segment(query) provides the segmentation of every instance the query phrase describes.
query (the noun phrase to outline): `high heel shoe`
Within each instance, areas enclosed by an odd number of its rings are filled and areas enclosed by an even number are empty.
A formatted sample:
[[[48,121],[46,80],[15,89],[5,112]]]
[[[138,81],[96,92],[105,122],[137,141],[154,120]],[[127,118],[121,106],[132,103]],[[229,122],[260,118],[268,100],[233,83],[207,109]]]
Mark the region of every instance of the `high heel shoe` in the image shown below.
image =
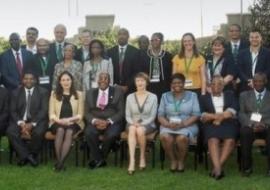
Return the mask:
[[[140,166],[139,169],[140,171],[144,171],[146,168],[146,166]]]
[[[128,170],[128,175],[131,175],[129,176],[134,175],[135,171],[136,170]]]

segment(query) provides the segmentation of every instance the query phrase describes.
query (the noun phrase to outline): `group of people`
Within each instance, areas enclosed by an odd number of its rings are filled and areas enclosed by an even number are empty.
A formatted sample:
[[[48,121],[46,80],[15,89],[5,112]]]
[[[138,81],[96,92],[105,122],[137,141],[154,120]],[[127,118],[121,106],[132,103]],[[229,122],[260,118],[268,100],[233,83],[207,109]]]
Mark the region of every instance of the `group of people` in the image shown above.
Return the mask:
[[[241,38],[241,27],[233,23],[229,28],[229,41],[218,35],[211,43],[211,54],[202,56],[196,45],[196,39],[192,33],[187,33],[182,36],[180,53],[174,56],[163,49],[164,37],[162,33],[157,32],[152,35],[150,40],[144,35],[138,39],[138,49],[128,43],[129,33],[127,29],[121,28],[118,32],[116,46],[106,50],[102,41],[93,39],[90,30],[83,30],[80,35],[81,48],[65,41],[67,31],[65,25],[59,24],[54,27],[55,42],[51,43],[46,39],[38,37],[38,30],[33,27],[28,28],[26,32],[27,45],[21,45],[20,36],[16,33],[12,33],[9,38],[11,48],[1,54],[0,70],[2,87],[0,89],[0,129],[2,135],[6,134],[11,144],[17,152],[20,166],[30,164],[34,167],[38,165],[37,159],[43,143],[44,135],[49,129],[55,136],[55,150],[56,156],[55,171],[61,171],[65,169],[64,164],[70,150],[74,134],[83,133],[91,154],[89,167],[93,169],[106,166],[106,159],[114,143],[120,136],[121,132],[126,131],[128,135],[129,159],[128,174],[133,176],[136,166],[135,156],[136,146],[140,148],[139,168],[143,171],[146,167],[145,151],[146,147],[146,135],[159,131],[161,143],[170,161],[170,172],[184,172],[186,159],[189,143],[196,141],[199,146],[208,148],[213,167],[210,176],[218,180],[224,177],[224,165],[240,138],[242,174],[248,177],[252,172],[252,144],[255,138],[262,138],[266,140],[266,151],[268,163],[267,175],[270,175],[270,95],[268,90],[270,71],[270,50],[262,46],[262,38],[260,31],[252,30],[249,35],[249,42]],[[31,142],[26,145],[23,136],[30,136]]]

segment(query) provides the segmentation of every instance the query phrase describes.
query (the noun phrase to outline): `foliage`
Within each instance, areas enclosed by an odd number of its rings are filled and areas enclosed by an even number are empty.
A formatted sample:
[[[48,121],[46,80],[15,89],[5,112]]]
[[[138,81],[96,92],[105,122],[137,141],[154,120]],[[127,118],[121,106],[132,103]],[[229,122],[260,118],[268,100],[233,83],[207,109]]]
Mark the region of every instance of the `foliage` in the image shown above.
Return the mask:
[[[251,28],[258,29],[262,34],[264,41],[264,45],[268,47],[270,47],[270,6],[270,0],[255,0],[253,5],[250,7],[251,17]]]
[[[0,53],[4,52],[6,50],[10,47],[8,40],[4,39],[6,38],[0,37]]]

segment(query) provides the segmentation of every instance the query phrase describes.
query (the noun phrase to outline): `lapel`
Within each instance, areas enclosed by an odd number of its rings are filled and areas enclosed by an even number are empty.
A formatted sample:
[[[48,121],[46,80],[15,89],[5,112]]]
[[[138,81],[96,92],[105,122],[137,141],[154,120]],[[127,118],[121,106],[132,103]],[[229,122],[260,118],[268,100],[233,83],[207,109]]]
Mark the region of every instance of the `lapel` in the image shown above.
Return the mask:
[[[247,103],[251,105],[252,109],[253,110],[257,110],[256,97],[254,90],[250,90],[248,94],[248,97],[249,101]]]
[[[31,101],[30,110],[31,114],[33,111],[33,107],[36,107],[38,104],[39,103],[35,100],[37,100],[36,97],[38,97],[38,90],[36,86],[35,85],[33,92],[31,96]]]
[[[226,91],[224,93],[223,91],[224,104],[223,109],[224,111],[229,107],[231,98]]]
[[[212,97],[210,93],[207,93],[206,98],[206,104],[208,101],[207,107],[208,105],[209,112],[214,113],[216,112],[214,107]]]
[[[13,64],[8,64],[8,66],[14,67],[11,69],[14,69],[15,68],[17,73],[18,73],[16,65],[16,59],[12,51],[12,49],[10,49],[9,52],[10,62]]]
[[[247,69],[248,75],[248,76],[252,76],[252,56],[250,51],[248,48],[248,52],[246,56],[247,60],[247,64],[248,70]]]
[[[98,98],[98,94],[99,90],[100,89],[96,88],[93,90],[93,107],[96,107],[98,99],[96,98]]]
[[[111,104],[114,97],[114,88],[110,87],[109,88],[108,101],[107,107],[108,106]]]
[[[265,104],[266,105],[268,106],[269,102],[266,101],[269,101],[270,97],[269,98],[270,94],[268,90],[266,90],[266,92],[262,100],[261,104],[261,108],[260,109],[262,110]]]
[[[255,73],[259,71],[256,70],[260,67],[257,67],[260,65],[263,54],[263,52],[262,47],[261,47],[258,54],[256,68],[255,69]]]
[[[27,54],[26,50],[21,48],[22,61],[23,69],[25,66],[27,61],[27,57],[26,52]]]
[[[22,116],[24,115],[26,108],[26,95],[24,87],[21,87],[18,94],[19,98],[18,96],[18,110],[16,111],[19,111]]]

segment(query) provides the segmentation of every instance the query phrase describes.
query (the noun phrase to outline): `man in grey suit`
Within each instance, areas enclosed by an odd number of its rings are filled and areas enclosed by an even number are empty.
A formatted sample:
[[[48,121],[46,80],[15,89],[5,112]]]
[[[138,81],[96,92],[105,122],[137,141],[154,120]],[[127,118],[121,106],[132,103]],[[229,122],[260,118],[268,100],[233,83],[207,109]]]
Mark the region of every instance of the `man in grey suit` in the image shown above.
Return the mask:
[[[91,89],[86,93],[85,108],[85,117],[87,125],[85,129],[85,134],[87,143],[90,149],[93,160],[89,164],[89,168],[93,169],[101,167],[106,166],[106,158],[110,150],[112,145],[115,141],[120,135],[121,131],[121,121],[123,120],[124,112],[124,99],[123,93],[120,87],[110,87],[110,75],[103,72],[99,74],[98,83],[98,88]],[[104,137],[101,145],[100,142],[99,137],[102,133]]]
[[[268,163],[268,168],[267,175],[270,176],[270,92],[266,89],[267,79],[266,75],[262,73],[256,73],[253,79],[254,89],[252,90],[241,93],[240,98],[240,107],[239,118],[241,125],[240,135],[241,151],[242,158],[241,162],[242,166],[242,172],[243,176],[249,176],[252,172],[252,156],[251,158],[252,150],[252,144],[255,138],[266,139],[266,144]]]

